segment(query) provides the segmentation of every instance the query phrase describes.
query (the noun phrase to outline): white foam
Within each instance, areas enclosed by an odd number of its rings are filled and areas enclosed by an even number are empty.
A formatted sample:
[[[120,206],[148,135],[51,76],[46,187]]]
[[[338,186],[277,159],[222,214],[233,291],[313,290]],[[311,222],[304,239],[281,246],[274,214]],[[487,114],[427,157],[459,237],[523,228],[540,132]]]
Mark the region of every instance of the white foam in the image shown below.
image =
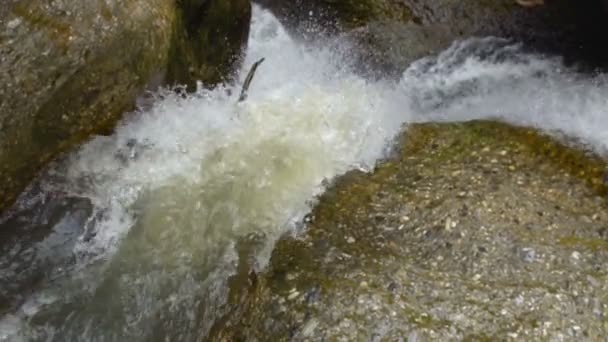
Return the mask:
[[[415,121],[464,121],[476,119],[499,119],[513,124],[535,127],[548,132],[559,132],[581,140],[600,153],[605,153],[608,146],[608,81],[605,75],[592,76],[579,74],[564,67],[559,58],[551,58],[523,53],[519,46],[497,38],[483,38],[458,42],[435,58],[431,57],[417,62],[406,71],[400,85],[403,92],[407,94],[403,101]]]

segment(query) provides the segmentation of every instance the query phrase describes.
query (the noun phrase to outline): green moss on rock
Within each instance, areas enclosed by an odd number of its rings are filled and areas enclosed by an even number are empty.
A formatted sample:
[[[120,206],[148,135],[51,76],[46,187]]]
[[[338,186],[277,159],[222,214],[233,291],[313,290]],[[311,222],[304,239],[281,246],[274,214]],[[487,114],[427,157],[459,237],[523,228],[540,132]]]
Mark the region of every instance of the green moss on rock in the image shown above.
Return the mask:
[[[277,243],[268,268],[254,283],[233,283],[233,288],[246,288],[240,300],[233,300],[233,311],[217,323],[211,337],[220,340],[393,340],[416,337],[425,340],[495,340],[507,337],[525,339],[572,337],[601,338],[605,333],[602,312],[608,304],[608,274],[603,266],[608,260],[608,249],[606,185],[603,181],[605,161],[531,129],[510,126],[499,122],[475,121],[464,123],[410,125],[402,136],[398,155],[380,164],[372,173],[350,172],[339,178],[319,199],[304,233],[296,237],[285,237]]]

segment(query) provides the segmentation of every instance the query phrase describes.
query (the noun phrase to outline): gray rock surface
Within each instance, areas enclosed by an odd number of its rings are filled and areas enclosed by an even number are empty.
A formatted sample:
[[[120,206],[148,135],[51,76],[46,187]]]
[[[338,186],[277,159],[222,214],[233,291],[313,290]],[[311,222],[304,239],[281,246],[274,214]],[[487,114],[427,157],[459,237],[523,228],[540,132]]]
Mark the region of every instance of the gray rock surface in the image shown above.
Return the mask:
[[[147,88],[153,88],[166,82],[193,85],[197,79],[212,84],[224,79],[237,61],[241,47],[246,41],[251,11],[249,0],[189,0],[176,2],[172,0],[124,0],[66,1],[11,0],[0,3],[0,209],[10,204],[18,193],[28,184],[40,168],[61,152],[82,141],[92,134],[110,130],[123,113],[133,108],[136,97]]]

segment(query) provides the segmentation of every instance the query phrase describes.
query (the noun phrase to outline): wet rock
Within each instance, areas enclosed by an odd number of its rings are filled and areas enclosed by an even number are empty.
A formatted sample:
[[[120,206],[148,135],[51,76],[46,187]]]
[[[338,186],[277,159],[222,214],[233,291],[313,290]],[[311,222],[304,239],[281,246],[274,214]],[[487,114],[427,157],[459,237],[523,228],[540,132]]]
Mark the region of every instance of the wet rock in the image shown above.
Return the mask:
[[[185,84],[191,88],[197,80],[212,84],[222,81],[237,62],[241,47],[247,38],[251,8],[248,0],[143,0],[58,1],[9,0],[0,3],[0,209],[8,205],[46,162],[92,134],[108,132],[125,111],[132,109],[136,98],[146,90],[166,83]]]
[[[608,243],[597,232],[608,223],[606,187],[603,181],[606,164],[603,160],[564,145],[533,130],[492,122],[470,122],[450,124],[412,124],[401,138],[401,152],[398,156],[381,164],[370,174],[354,171],[342,176],[321,198],[305,231],[297,237],[285,237],[277,243],[268,269],[249,293],[247,305],[233,315],[228,315],[211,337],[226,340],[396,340],[410,338],[418,340],[499,340],[507,337],[526,340],[577,339],[601,340],[605,334],[608,299],[608,273],[604,266],[608,260]],[[315,287],[323,294],[313,301],[303,299],[285,300],[294,293]],[[277,280],[276,274],[295,271],[294,276]],[[468,216],[459,215],[464,204],[468,209]],[[356,241],[348,243],[346,236],[356,237]],[[489,164],[494,172],[485,173]],[[462,191],[472,195],[457,196]],[[388,231],[385,227],[402,227]]]
[[[398,76],[413,61],[429,54],[444,50],[453,40],[482,36],[496,36],[523,42],[534,51],[563,55],[568,61],[584,63],[593,67],[608,65],[608,48],[601,43],[607,26],[605,18],[608,14],[603,10],[600,1],[585,1],[561,0],[547,1],[544,5],[532,8],[524,8],[512,0],[470,0],[462,1],[440,0],[417,1],[403,0],[398,1],[370,0],[305,1],[299,0],[258,0],[261,4],[273,10],[297,35],[313,38],[318,36],[318,31],[327,31],[331,34],[342,33],[352,42],[353,48],[344,55],[354,56],[354,64],[367,74],[380,74],[384,76]]]
[[[251,5],[249,0],[183,0],[178,2],[179,15],[176,22],[178,30],[174,32],[171,49],[169,53],[168,84],[186,84],[192,89],[198,80],[210,85],[213,85],[230,79],[235,68],[240,60],[243,46],[246,45],[249,34],[249,26],[251,18]]]
[[[454,38],[449,27],[437,25],[425,26],[419,25],[412,22],[405,23],[392,21],[375,21],[344,34],[342,38],[349,42],[349,48],[346,53],[354,59],[353,66],[364,75],[371,78],[379,77],[386,77],[399,78],[407,66],[414,61],[438,52],[447,47]]]
[[[337,1],[329,0],[258,0],[257,3],[272,10],[288,27],[294,28],[301,33],[312,30],[326,30],[330,33],[362,26],[372,21],[388,19],[404,22],[411,20],[413,14],[409,4],[404,1],[382,0],[341,0]]]
[[[83,233],[83,229],[92,213],[92,204],[86,199],[68,197],[61,194],[48,194],[29,199],[11,212],[0,218],[0,315],[21,304],[26,297],[41,284],[51,282],[57,277],[67,271],[74,263],[74,247]]]

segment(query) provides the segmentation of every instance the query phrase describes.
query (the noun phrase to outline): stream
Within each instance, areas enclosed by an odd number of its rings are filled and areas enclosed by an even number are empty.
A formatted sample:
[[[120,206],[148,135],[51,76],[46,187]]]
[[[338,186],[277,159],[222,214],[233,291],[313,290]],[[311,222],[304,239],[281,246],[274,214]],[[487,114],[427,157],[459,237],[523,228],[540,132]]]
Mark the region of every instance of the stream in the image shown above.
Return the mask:
[[[240,258],[245,254],[254,269],[263,271],[276,240],[284,233],[297,234],[317,197],[332,179],[352,169],[372,170],[376,162],[390,155],[395,136],[410,122],[496,119],[573,137],[600,154],[608,149],[608,84],[604,76],[581,75],[563,66],[558,58],[536,56],[507,41],[490,37],[457,42],[436,57],[423,58],[408,68],[400,81],[368,81],[353,71],[341,42],[302,43],[292,39],[270,12],[255,6],[249,44],[239,83],[187,95],[160,89],[137,111],[126,116],[112,136],[99,136],[54,164],[20,197],[18,203],[0,219],[0,341],[44,340],[49,341],[191,341],[204,339],[218,318],[225,313],[230,277],[238,272]],[[267,60],[258,69],[246,101],[237,102],[240,86],[251,64],[263,57]]]

